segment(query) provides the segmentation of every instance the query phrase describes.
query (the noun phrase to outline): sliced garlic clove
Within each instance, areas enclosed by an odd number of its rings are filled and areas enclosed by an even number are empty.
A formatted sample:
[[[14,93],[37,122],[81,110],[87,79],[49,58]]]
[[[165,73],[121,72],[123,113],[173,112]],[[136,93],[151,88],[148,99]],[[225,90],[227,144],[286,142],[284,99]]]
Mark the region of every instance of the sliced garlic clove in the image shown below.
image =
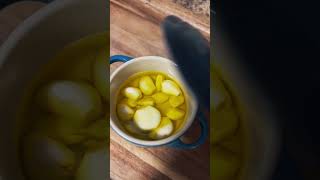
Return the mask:
[[[162,85],[163,80],[164,82],[164,76],[160,74],[156,76],[156,87],[157,91],[161,91]]]
[[[126,87],[123,91],[123,95],[129,99],[136,100],[140,99],[142,97],[142,93],[141,93],[140,89],[132,87]]]
[[[136,107],[137,106],[137,102],[135,100],[129,99],[128,98],[127,103],[130,107]]]
[[[157,75],[150,75],[151,79],[155,82],[157,77]]]
[[[161,115],[159,111],[155,108],[151,106],[147,106],[137,110],[134,115],[134,121],[135,123],[140,129],[145,131],[150,130],[157,128],[160,123],[161,119]]]
[[[124,126],[127,131],[132,134],[140,134],[143,132],[133,123],[130,122],[124,125]]]
[[[153,106],[154,105],[154,101],[153,98],[149,97],[144,97],[144,98],[138,101],[137,104],[141,106]]]
[[[164,116],[161,120],[161,122],[158,128],[155,129],[150,132],[149,137],[153,139],[162,139],[169,136],[173,131],[174,127],[173,128],[173,124],[169,118],[165,117]]]
[[[121,100],[120,103],[121,104],[126,104],[132,108],[136,107],[137,105],[137,101],[131,99],[125,98]]]
[[[169,96],[167,94],[160,92],[153,94],[152,97],[154,100],[156,104],[161,104],[165,102],[169,99]]]
[[[173,107],[177,107],[183,104],[184,102],[184,98],[181,94],[180,96],[171,96],[169,100],[170,105]]]
[[[174,81],[170,80],[165,80],[162,82],[161,91],[169,95],[177,96],[181,94],[181,91],[179,87]]]
[[[63,81],[57,81],[50,84],[40,91],[37,98],[41,105],[49,111],[57,115],[64,117],[68,117],[68,120],[72,120],[75,126],[84,125],[96,118],[101,114],[102,110],[102,105],[101,98],[99,94],[96,89],[89,84],[83,82]]]
[[[117,112],[118,116],[120,119],[121,120],[128,121],[126,120],[131,120],[134,114],[134,110],[132,108],[125,104],[118,104],[117,107]]]
[[[139,88],[139,84],[140,78],[136,78],[138,79],[134,79],[131,83],[128,84],[131,86],[137,88]]]
[[[185,114],[186,113],[182,110],[175,108],[170,108],[166,115],[168,115],[166,116],[173,120],[179,120],[183,118]]]
[[[107,120],[103,118],[96,121],[90,125],[86,128],[81,129],[79,132],[79,134],[81,134],[91,138],[93,138],[101,140],[107,140],[109,137],[109,125]]]
[[[81,129],[81,127],[74,126],[73,124],[67,123],[71,121],[66,118],[62,118],[62,117],[58,118],[54,117],[44,117],[36,121],[34,128],[33,126],[33,131],[48,137],[53,138],[62,142],[68,145],[77,144],[85,140],[86,136],[79,134],[79,129]]]
[[[142,93],[146,95],[150,95],[154,93],[152,92],[154,92],[156,88],[150,76],[145,76],[141,77],[141,78],[139,82],[139,88],[141,89]]]
[[[160,111],[162,115],[166,115],[169,111],[171,109],[171,105],[170,105],[169,101],[167,101],[161,104],[156,104],[155,107]]]

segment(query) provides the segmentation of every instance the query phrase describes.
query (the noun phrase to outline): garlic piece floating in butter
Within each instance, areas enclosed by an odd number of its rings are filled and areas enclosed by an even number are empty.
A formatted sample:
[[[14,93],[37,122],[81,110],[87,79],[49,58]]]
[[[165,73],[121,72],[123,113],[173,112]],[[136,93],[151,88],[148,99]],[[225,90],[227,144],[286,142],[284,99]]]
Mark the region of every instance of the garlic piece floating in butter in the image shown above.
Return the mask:
[[[150,138],[155,139],[162,139],[169,136],[173,131],[174,127],[173,128],[173,124],[169,118],[165,117],[164,116],[161,120],[161,122],[158,128],[155,129],[149,134]]]
[[[177,96],[181,94],[181,91],[179,87],[174,81],[170,80],[164,80],[162,83],[162,90],[161,88],[162,92],[163,92],[169,95]]]
[[[151,130],[157,128],[160,123],[161,119],[161,115],[159,111],[155,108],[151,106],[147,106],[137,110],[134,115],[134,121],[138,127],[142,130],[146,130],[144,131]]]
[[[152,95],[153,93],[156,89],[155,85],[154,85],[153,81],[150,76],[145,76],[141,77],[141,78],[139,82],[139,87],[141,90],[143,94],[148,95]]]
[[[123,120],[131,120],[134,114],[134,110],[132,108],[125,104],[118,104],[117,109],[117,113],[120,119]]]
[[[164,76],[160,74],[156,76],[156,85],[157,91],[161,91],[162,85],[163,80],[164,82]]]
[[[173,120],[178,120],[183,118],[185,114],[186,113],[182,110],[175,108],[170,108],[166,115],[168,115],[166,116]]]
[[[142,97],[142,93],[141,93],[140,89],[132,87],[128,87],[124,89],[123,92],[124,96],[125,96],[130,99],[135,100],[137,100],[141,98]]]
[[[169,95],[166,94],[161,92],[159,92],[154,94],[153,93],[152,97],[155,101],[156,104],[161,104],[165,102],[169,99]]]
[[[182,96],[171,96],[169,100],[170,105],[173,107],[177,107],[183,104],[184,102],[184,97]]]

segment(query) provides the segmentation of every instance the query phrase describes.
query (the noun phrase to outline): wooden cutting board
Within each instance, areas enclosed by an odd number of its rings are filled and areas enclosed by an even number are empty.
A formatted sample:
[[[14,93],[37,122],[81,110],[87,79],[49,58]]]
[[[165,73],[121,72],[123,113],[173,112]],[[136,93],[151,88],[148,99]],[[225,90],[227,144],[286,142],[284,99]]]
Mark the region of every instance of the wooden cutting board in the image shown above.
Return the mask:
[[[200,29],[207,39],[210,39],[210,18],[201,15],[197,15],[190,11],[174,3],[170,0],[111,0],[110,5],[110,45],[111,55],[121,54],[135,57],[151,55],[155,55],[165,57],[169,57],[165,47],[160,27],[159,25],[163,18],[170,14],[176,15],[187,21]],[[123,180],[128,179],[132,180],[167,179],[187,179],[202,180],[209,179],[209,153],[209,140],[202,146],[194,150],[180,150],[167,147],[147,148],[139,147],[128,142],[120,137],[113,131],[111,131],[110,151],[111,179],[117,180],[119,179]],[[185,141],[191,141],[197,138],[199,131],[198,125],[194,124],[191,129],[184,138]],[[111,65],[111,73],[122,63]]]

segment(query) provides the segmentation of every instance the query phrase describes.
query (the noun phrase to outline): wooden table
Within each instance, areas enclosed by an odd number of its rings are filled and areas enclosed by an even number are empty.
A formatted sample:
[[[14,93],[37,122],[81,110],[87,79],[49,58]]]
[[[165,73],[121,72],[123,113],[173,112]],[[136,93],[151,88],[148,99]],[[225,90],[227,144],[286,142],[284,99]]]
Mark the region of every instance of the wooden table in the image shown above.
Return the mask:
[[[200,29],[203,34],[209,39],[210,35],[209,17],[198,15],[176,4],[169,0],[111,0],[110,9],[110,51],[111,55],[121,54],[136,57],[150,55],[156,55],[165,57],[169,57],[164,43],[159,25],[162,19],[169,14],[177,15]],[[110,132],[111,139],[110,143],[111,171],[110,173],[111,179],[117,180],[119,179],[123,180],[128,179],[132,180],[167,179],[189,179],[202,180],[209,179],[209,142],[194,150],[179,150],[167,147],[147,148],[138,147],[124,140],[113,131]],[[196,123],[187,134],[184,141],[190,141],[196,138],[199,133],[199,129]],[[111,72],[115,70],[120,64],[111,65]]]
[[[165,57],[169,57],[165,47],[159,25],[162,19],[169,14],[173,14],[183,18],[201,30],[208,40],[210,36],[210,26],[208,17],[194,14],[190,11],[168,0],[111,0],[110,7],[110,27],[111,43],[110,50],[111,55],[122,54],[129,55],[134,57],[150,55],[157,55]],[[202,180],[209,179],[209,145],[208,141],[202,146],[195,150],[178,150],[166,147],[156,148],[144,148],[138,147],[129,143],[111,131],[110,134],[111,139],[110,144],[110,158],[111,169],[110,171],[111,179],[119,179],[123,180],[128,179],[132,180],[157,179],[197,179]],[[6,8],[0,12],[0,44],[5,41],[9,34],[13,31],[15,27],[34,12],[46,4],[28,1],[27,2],[17,3]],[[191,141],[199,134],[199,128],[195,123],[184,139],[186,142]],[[120,65],[116,64],[111,67],[111,72]]]

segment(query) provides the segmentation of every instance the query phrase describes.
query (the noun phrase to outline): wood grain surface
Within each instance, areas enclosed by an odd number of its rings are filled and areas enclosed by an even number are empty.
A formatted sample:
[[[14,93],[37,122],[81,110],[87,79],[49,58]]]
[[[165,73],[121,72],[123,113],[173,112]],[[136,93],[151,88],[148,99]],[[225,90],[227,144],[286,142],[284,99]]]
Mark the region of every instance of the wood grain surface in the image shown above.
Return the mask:
[[[110,45],[111,55],[121,54],[135,57],[151,55],[156,55],[164,57],[169,57],[162,37],[162,33],[159,25],[163,18],[169,14],[173,14],[178,16],[192,24],[200,30],[209,40],[210,34],[210,20],[204,16],[202,19],[197,15],[176,4],[168,0],[111,0],[110,7]],[[118,180],[127,180],[172,179],[176,180],[185,179],[204,180],[209,179],[209,142],[194,150],[179,150],[167,147],[147,148],[139,147],[128,142],[119,136],[114,131],[110,131],[110,151],[111,179]],[[199,126],[195,123],[190,129],[184,137],[184,141],[190,142],[198,137],[199,131]],[[111,66],[111,73],[122,64],[118,63]]]
[[[182,6],[175,3],[171,0],[110,0],[111,4],[115,4],[117,5],[126,11],[130,11],[132,13],[141,17],[141,18],[153,23],[158,24],[162,21],[163,18],[169,15],[174,15],[179,17],[183,19],[201,31],[206,38],[210,40],[210,18],[204,14],[198,14],[191,11],[187,9]]]

